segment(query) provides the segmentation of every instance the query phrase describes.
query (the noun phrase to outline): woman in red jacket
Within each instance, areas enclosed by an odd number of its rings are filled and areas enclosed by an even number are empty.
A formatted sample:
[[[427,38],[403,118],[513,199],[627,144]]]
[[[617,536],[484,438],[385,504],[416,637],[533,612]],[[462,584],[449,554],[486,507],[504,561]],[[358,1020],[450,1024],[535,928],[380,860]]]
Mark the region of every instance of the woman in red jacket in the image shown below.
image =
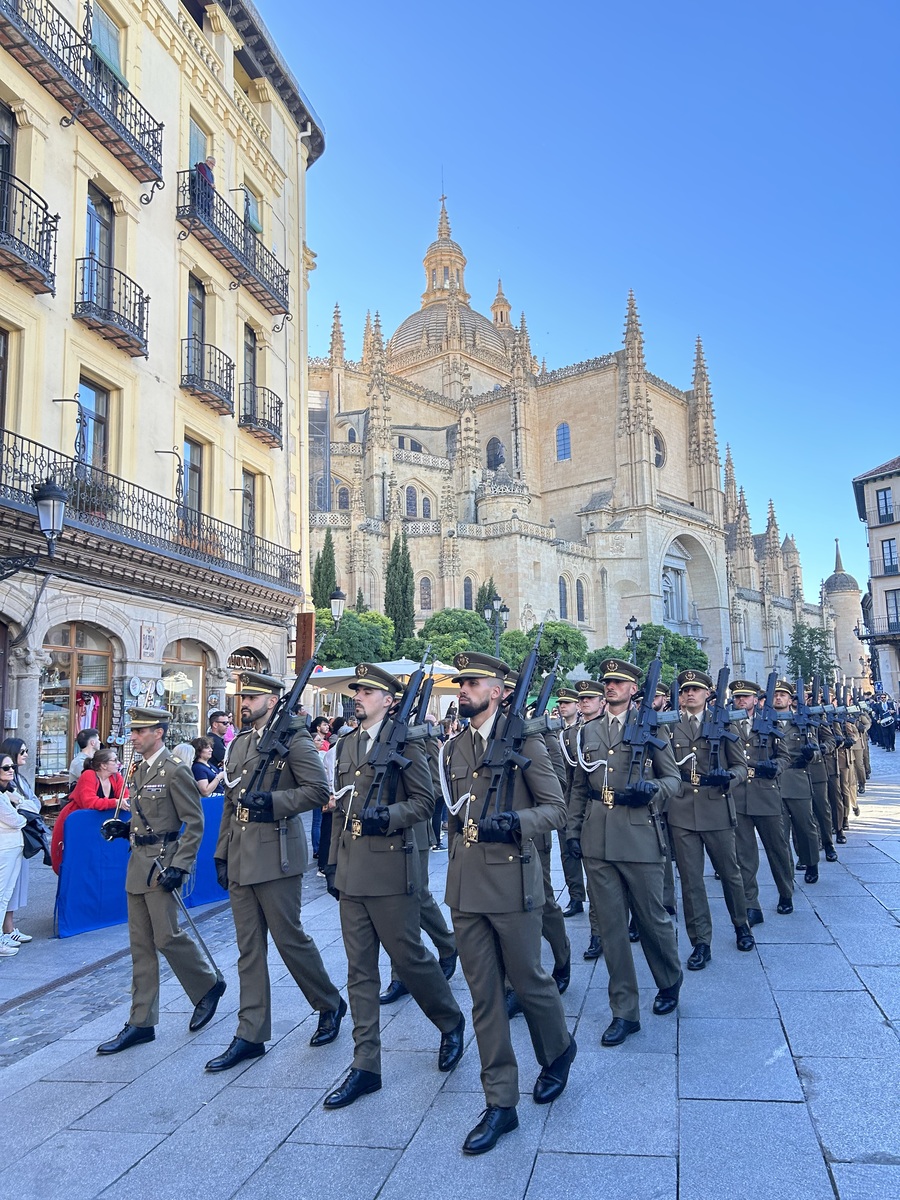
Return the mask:
[[[106,810],[115,808],[121,797],[123,809],[128,810],[128,789],[123,776],[118,771],[117,752],[113,749],[100,749],[95,752],[92,758],[86,760],[83,769],[69,800],[60,813],[53,827],[51,846],[52,869],[59,875],[64,849],[64,824],[71,812],[82,809]]]

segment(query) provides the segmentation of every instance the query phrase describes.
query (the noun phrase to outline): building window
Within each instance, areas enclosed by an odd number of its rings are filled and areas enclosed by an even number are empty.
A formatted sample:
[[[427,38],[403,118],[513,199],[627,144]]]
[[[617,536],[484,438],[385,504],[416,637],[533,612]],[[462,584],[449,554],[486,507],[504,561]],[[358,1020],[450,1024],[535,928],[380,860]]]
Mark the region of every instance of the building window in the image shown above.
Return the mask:
[[[402,450],[406,448],[406,438],[402,435],[398,435],[398,448]]]
[[[883,565],[885,574],[893,575],[898,573],[897,543],[895,538],[881,540],[881,544]]]
[[[422,500],[422,515],[423,519],[430,519],[432,514],[430,497],[424,496]]]
[[[330,499],[326,476],[320,476],[316,481],[315,486],[316,510],[322,512],[330,511]]]
[[[249,535],[256,535],[256,474],[245,469],[242,473],[242,530]]]
[[[424,577],[420,582],[420,609],[423,611],[432,611],[432,584],[430,578]]]
[[[0,103],[0,171],[14,175],[14,168],[15,158],[14,154],[17,125],[15,118],[12,112],[7,106]]]
[[[409,439],[409,448],[412,452],[421,453],[423,452],[423,447],[421,443],[414,439]]]
[[[35,754],[38,775],[64,773],[71,758],[76,734],[84,729],[97,728],[103,741],[108,740],[111,732],[110,690],[112,645],[101,631],[87,624],[73,623],[55,626],[46,633],[43,647],[51,659],[41,674],[41,694],[42,708],[40,743]]]
[[[262,235],[263,231],[261,216],[261,200],[245,182],[244,187],[244,217],[245,223],[256,235]]]
[[[505,456],[502,443],[498,437],[493,437],[487,442],[486,453],[486,464],[488,470],[498,470],[501,465],[505,462]]]
[[[568,591],[567,582],[564,577],[560,576],[558,581],[559,599],[559,616],[560,620],[568,620]]]
[[[355,429],[351,427],[348,430],[347,435],[347,439],[348,443],[353,444],[357,443],[357,434]]]
[[[208,137],[206,131],[191,116],[189,122],[189,163],[192,168],[205,161],[208,155]]]
[[[583,581],[579,578],[576,582],[576,618],[579,623],[583,623],[586,621],[585,608],[585,591]]]
[[[90,182],[88,188],[86,223],[85,257],[90,260],[86,265],[84,284],[84,300],[92,302],[105,309],[112,309],[111,282],[111,272],[100,268],[112,268],[114,258],[114,216],[111,201]]]
[[[449,276],[449,267],[444,266],[443,271],[443,277],[444,289],[449,287],[450,274]]]
[[[187,330],[187,336],[199,343],[205,342],[205,317],[206,295],[203,283],[195,276],[191,274],[188,279]],[[199,370],[193,373],[199,374]]]
[[[885,592],[886,613],[888,625],[888,632],[900,632],[900,590],[893,590]]]
[[[79,400],[84,421],[84,432],[86,444],[85,461],[91,467],[103,471],[108,470],[109,454],[109,392],[82,376],[79,383]]]
[[[471,611],[473,609],[474,601],[473,597],[474,591],[473,581],[471,577],[465,577],[463,587],[463,599],[464,609]]]
[[[93,53],[100,58],[104,64],[112,70],[121,82],[125,83],[122,67],[120,49],[120,30],[111,16],[98,4],[94,5],[91,33]]]
[[[556,430],[556,455],[557,461],[562,461],[571,459],[571,452],[570,429],[568,423],[561,423]]]
[[[405,497],[406,499],[406,517],[416,517],[418,514],[418,502],[417,491],[415,487],[410,485],[406,489]]]
[[[893,510],[892,493],[891,488],[885,488],[876,490],[876,498],[879,523],[887,523],[893,521]]]
[[[184,483],[185,501],[186,507],[193,512],[198,513],[202,512],[203,482],[203,447],[200,443],[185,437],[183,450],[185,479]]]
[[[662,468],[666,461],[666,453],[665,444],[661,435],[658,431],[654,430],[653,436],[654,458],[654,464],[656,468]]]
[[[257,336],[252,326],[244,324],[243,353],[243,382],[255,386],[257,382],[258,364],[259,358]]]
[[[347,511],[350,507],[349,489],[343,486],[338,489],[337,496],[337,506],[339,511]]]
[[[7,428],[7,403],[9,356],[9,334],[5,329],[0,329],[0,428]]]

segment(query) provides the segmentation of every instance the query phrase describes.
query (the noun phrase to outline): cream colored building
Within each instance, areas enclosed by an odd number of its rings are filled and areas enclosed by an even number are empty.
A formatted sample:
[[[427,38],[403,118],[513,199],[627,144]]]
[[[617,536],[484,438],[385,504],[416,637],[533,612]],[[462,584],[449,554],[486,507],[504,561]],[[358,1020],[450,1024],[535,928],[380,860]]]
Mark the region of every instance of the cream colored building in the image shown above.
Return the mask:
[[[305,172],[324,150],[322,127],[250,0],[204,5],[192,0],[104,0],[100,3],[0,0],[0,527],[10,554],[42,548],[30,495],[33,483],[51,475],[70,492],[67,523],[52,566],[43,555],[37,575],[22,571],[0,586],[0,624],[4,725],[39,750],[43,773],[66,765],[76,729],[96,724],[104,736],[122,731],[124,709],[159,680],[158,696],[176,710],[175,737],[203,731],[209,707],[233,707],[230,666],[256,663],[284,674],[295,616],[309,583],[301,535],[308,521],[305,463],[307,321]]]
[[[645,362],[644,340],[633,295],[628,298],[623,348],[552,371],[534,355],[524,315],[516,323],[501,284],[486,316],[472,306],[465,279],[466,257],[453,236],[443,200],[436,238],[424,254],[425,285],[418,308],[385,340],[378,318],[366,323],[360,361],[348,359],[339,311],[336,307],[329,356],[310,363],[311,555],[319,549],[327,527],[335,537],[341,583],[351,600],[359,587],[372,607],[382,606],[385,562],[392,539],[403,528],[409,536],[419,621],[441,607],[471,607],[480,584],[492,576],[511,613],[510,628],[527,628],[544,617],[563,618],[583,630],[590,646],[623,645],[628,618],[659,623],[699,641],[715,666],[730,647],[735,670],[758,678],[785,665],[784,652],[797,619],[821,625],[829,608],[804,602],[800,555],[792,538],[781,538],[771,504],[766,532],[754,536],[729,453],[723,482],[709,377],[700,340],[694,348],[692,385],[684,390],[650,373]]]
[[[881,681],[884,691],[896,698],[900,695],[900,568],[898,554],[900,539],[900,456],[857,476],[852,481],[859,518],[866,524],[870,559],[868,590],[862,601],[863,637],[869,648],[874,678]]]

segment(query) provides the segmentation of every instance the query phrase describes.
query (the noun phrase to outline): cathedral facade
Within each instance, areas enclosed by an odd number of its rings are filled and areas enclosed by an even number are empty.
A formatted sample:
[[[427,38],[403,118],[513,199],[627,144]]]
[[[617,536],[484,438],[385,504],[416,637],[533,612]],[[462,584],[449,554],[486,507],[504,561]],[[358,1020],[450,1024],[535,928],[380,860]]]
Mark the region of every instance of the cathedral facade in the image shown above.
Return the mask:
[[[366,322],[360,361],[347,358],[339,306],[335,307],[329,356],[309,360],[311,556],[332,529],[340,583],[351,603],[359,589],[372,609],[382,608],[386,560],[395,535],[406,530],[415,577],[418,621],[445,607],[472,608],[480,584],[491,577],[509,610],[509,627],[527,629],[542,619],[565,619],[585,633],[589,646],[623,645],[628,619],[661,624],[696,640],[716,667],[729,647],[734,671],[761,678],[772,668],[781,670],[795,620],[822,626],[832,618],[826,598],[818,606],[804,602],[800,555],[791,537],[781,539],[772,503],[765,533],[752,534],[744,491],[737,487],[730,451],[726,456],[724,487],[708,373],[699,337],[695,348],[692,387],[685,391],[648,372],[635,298],[628,296],[623,348],[551,371],[533,353],[524,313],[516,323],[500,283],[487,318],[472,307],[465,283],[466,257],[453,236],[443,199],[436,238],[424,254],[425,286],[418,309],[386,339],[377,316]]]

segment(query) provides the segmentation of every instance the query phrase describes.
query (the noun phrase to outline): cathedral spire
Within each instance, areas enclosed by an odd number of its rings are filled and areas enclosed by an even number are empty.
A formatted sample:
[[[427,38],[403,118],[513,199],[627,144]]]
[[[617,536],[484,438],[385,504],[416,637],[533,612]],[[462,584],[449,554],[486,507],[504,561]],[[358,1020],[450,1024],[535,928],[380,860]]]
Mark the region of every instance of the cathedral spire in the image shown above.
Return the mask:
[[[372,357],[372,327],[371,312],[367,310],[365,321],[362,344],[362,362],[364,366],[370,365]]]
[[[726,444],[726,451],[724,471],[724,520],[726,524],[731,524],[736,520],[737,510],[737,494],[735,474],[730,444]]]
[[[392,440],[392,425],[390,401],[390,393],[388,385],[384,344],[380,316],[376,311],[374,322],[369,333],[369,364],[371,375],[367,391],[369,402],[369,417],[367,427],[367,436],[370,443],[382,450],[389,448]]]
[[[441,208],[440,209],[437,234],[438,240],[450,240],[451,236],[451,229],[445,201],[447,196],[442,195],[440,199]]]
[[[503,291],[502,284],[502,280],[498,278],[498,285],[497,294],[491,306],[494,325],[502,331],[510,330],[510,322],[511,306]]]
[[[835,538],[836,551],[835,556],[835,573],[843,573],[844,571],[839,544],[839,539]]]
[[[630,379],[643,378],[645,368],[642,331],[633,290],[629,290],[627,305],[626,322],[624,342],[626,353],[626,358]]]
[[[619,394],[617,436],[623,439],[620,463],[623,469],[620,503],[623,507],[655,506],[657,485],[653,439],[653,414],[647,383],[642,334],[634,293],[629,290],[624,338],[624,351],[617,356],[619,367]]]
[[[725,521],[721,485],[721,467],[718,449],[711,389],[701,340],[699,336],[696,340],[692,389],[689,395],[689,451],[694,505],[712,516],[718,525]]]
[[[533,357],[528,328],[524,311],[521,312],[519,330],[522,356],[527,370],[531,371],[533,367]]]
[[[471,297],[465,292],[464,272],[467,261],[459,244],[452,239],[450,225],[446,207],[446,197],[442,195],[436,239],[427,249],[423,262],[426,276],[426,288],[421,299],[422,307],[445,300],[452,284],[458,288],[458,300],[466,305]]]
[[[339,304],[335,302],[333,317],[330,345],[330,356],[332,365],[339,365],[344,363],[345,344]]]

